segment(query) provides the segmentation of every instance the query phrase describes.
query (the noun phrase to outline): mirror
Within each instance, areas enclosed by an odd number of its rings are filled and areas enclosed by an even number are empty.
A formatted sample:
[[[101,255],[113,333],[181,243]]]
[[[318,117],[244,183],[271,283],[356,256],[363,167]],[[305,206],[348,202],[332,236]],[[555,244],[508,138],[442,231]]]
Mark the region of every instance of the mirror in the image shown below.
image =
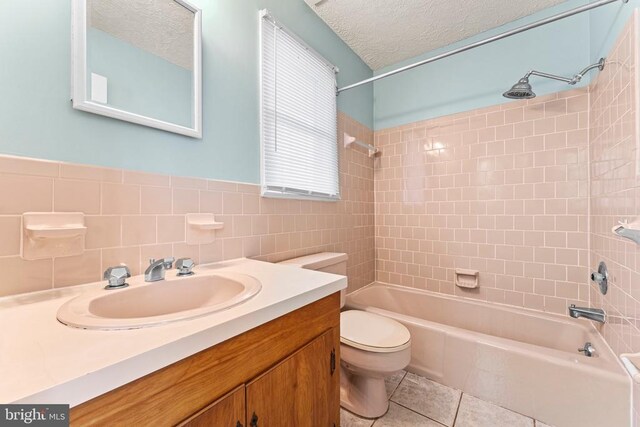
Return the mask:
[[[72,94],[73,108],[197,138],[202,138],[201,99],[201,11],[183,0],[72,0],[73,10]]]

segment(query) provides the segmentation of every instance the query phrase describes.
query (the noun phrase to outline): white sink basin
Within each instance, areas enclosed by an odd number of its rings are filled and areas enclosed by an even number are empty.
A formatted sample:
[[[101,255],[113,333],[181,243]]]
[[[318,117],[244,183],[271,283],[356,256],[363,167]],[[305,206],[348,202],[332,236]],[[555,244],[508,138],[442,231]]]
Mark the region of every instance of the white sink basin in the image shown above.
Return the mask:
[[[140,276],[131,279],[129,287],[118,290],[107,290],[101,289],[84,294],[66,302],[58,309],[57,317],[59,321],[69,326],[87,329],[134,329],[194,318],[226,309],[246,301],[260,291],[261,285],[258,280],[250,276],[238,273],[201,273],[186,277],[171,277],[168,271],[166,280],[145,284]]]

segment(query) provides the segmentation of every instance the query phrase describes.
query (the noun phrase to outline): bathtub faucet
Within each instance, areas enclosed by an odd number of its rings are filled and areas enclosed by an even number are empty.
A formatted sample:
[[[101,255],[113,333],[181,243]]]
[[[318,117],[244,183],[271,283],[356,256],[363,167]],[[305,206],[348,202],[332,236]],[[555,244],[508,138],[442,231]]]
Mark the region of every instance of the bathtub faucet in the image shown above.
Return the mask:
[[[574,318],[578,318],[582,317],[602,323],[606,323],[606,314],[604,310],[600,309],[581,307],[576,307],[575,304],[571,304],[568,309],[570,317]]]

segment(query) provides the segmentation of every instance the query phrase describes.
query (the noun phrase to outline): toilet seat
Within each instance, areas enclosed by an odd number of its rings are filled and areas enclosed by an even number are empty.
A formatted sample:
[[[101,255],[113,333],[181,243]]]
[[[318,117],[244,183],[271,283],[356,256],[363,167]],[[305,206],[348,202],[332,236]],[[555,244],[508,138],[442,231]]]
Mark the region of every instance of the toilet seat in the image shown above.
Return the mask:
[[[377,314],[359,310],[349,310],[341,313],[340,318],[341,336],[340,338],[342,343],[361,350],[377,353],[387,353],[400,351],[410,346],[410,332],[404,325],[392,319]]]

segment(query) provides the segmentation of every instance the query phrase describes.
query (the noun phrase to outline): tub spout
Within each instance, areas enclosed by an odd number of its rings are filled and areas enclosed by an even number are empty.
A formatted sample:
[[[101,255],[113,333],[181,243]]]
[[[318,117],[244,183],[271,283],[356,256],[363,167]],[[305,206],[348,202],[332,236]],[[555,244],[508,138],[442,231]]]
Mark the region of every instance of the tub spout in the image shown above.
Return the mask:
[[[600,309],[591,308],[583,307],[576,307],[573,303],[568,307],[570,317],[574,318],[578,318],[582,317],[602,323],[606,323],[606,314],[604,310]]]

